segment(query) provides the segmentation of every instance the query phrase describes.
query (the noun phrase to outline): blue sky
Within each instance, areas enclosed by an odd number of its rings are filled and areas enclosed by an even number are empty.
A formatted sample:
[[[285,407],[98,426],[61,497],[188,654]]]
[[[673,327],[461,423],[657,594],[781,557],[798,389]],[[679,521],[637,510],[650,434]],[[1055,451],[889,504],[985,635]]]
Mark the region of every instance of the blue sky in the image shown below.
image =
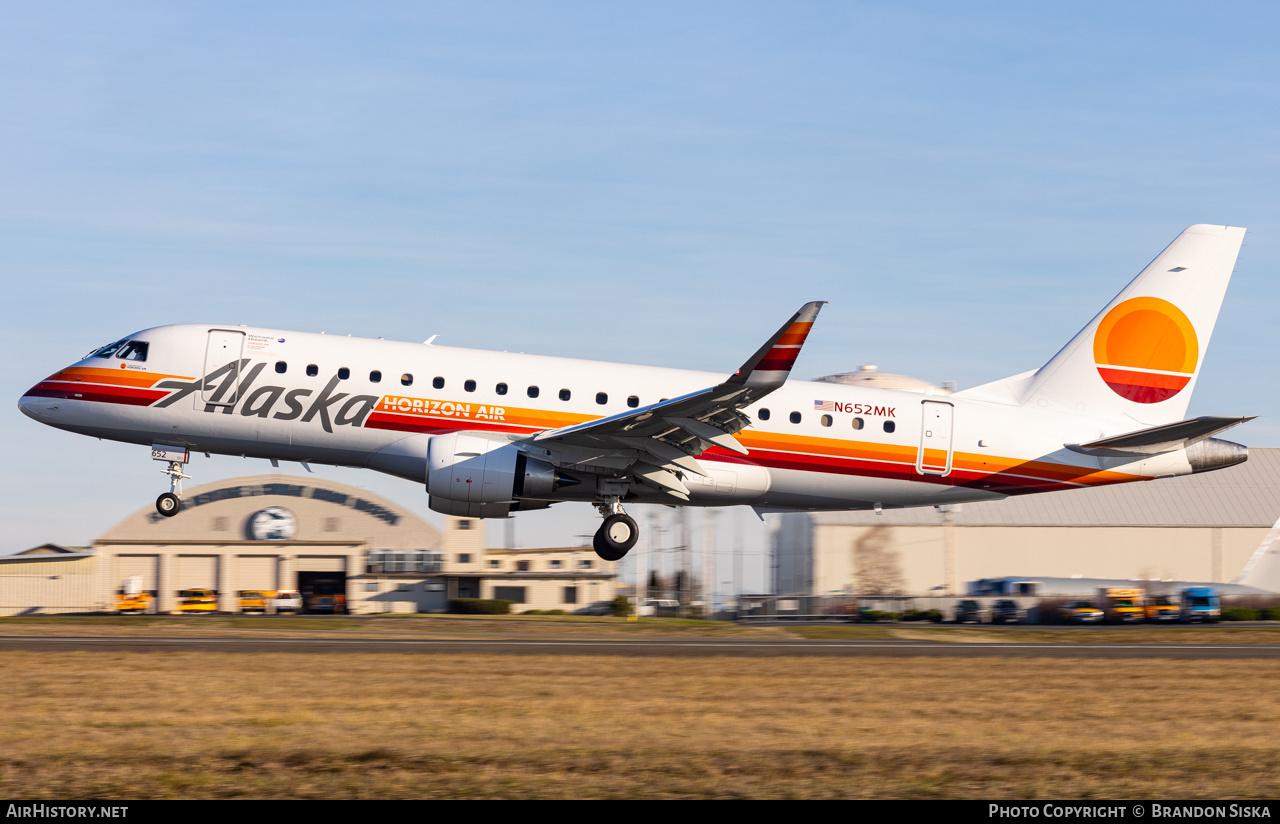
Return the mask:
[[[83,545],[164,489],[145,451],[41,428],[15,409],[20,391],[95,346],[142,327],[175,322],[240,323],[471,346],[729,371],[804,300],[831,300],[797,368],[805,378],[875,362],[885,369],[967,387],[1041,365],[1187,224],[1228,223],[1250,229],[1189,413],[1262,415],[1232,436],[1252,446],[1280,446],[1274,322],[1280,296],[1273,274],[1280,259],[1277,9],[1274,4],[774,3],[415,3],[331,4],[7,3],[0,41],[0,263],[5,358],[0,553],[47,541]],[[521,543],[565,543],[594,528],[590,509],[523,515],[516,530]],[[413,485],[363,472],[318,470],[426,512],[425,495]],[[270,469],[263,463],[218,457],[192,466],[197,482]],[[743,519],[744,540],[762,545],[764,531]]]

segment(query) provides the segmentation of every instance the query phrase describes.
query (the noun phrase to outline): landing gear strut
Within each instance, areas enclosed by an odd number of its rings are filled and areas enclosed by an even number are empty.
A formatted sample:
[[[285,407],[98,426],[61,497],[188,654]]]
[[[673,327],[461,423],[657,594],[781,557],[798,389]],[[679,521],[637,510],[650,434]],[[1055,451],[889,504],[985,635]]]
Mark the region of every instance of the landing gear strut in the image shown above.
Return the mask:
[[[606,517],[594,536],[593,545],[598,556],[605,561],[619,561],[637,542],[639,531],[636,521],[624,512],[618,499],[614,498],[597,506]]]
[[[181,483],[183,479],[191,478],[183,472],[183,463],[179,461],[169,461],[167,469],[162,470],[163,473],[169,475],[171,479],[171,491],[160,495],[156,501],[156,509],[159,514],[166,517],[174,517],[182,508],[181,493]]]

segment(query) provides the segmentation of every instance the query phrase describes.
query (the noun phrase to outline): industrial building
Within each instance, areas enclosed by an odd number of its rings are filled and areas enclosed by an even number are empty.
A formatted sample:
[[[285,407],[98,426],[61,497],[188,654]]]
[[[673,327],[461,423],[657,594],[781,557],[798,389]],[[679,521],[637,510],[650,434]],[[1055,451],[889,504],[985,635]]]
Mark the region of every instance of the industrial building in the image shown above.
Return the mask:
[[[513,601],[512,611],[562,609],[571,612],[614,598],[615,564],[603,561],[588,547],[495,550],[486,547],[484,524],[476,519],[446,517],[443,532],[389,500],[357,488],[315,478],[273,475],[236,478],[189,489],[179,515],[165,519],[148,506],[130,515],[83,550],[46,545],[0,559],[0,615],[110,610],[124,579],[136,576],[155,597],[158,612],[175,610],[178,591],[199,588],[217,590],[219,611],[238,611],[238,591],[329,588],[345,594],[350,613],[442,612],[451,598],[498,598]]]
[[[1251,449],[1249,461],[1223,470],[1145,482],[1013,497],[1004,500],[948,507],[824,513],[789,513],[779,516],[774,535],[774,591],[779,594],[815,595],[838,594],[962,594],[968,581],[1016,576],[1065,579],[1082,578],[1230,582],[1249,560],[1280,515],[1280,449]]]

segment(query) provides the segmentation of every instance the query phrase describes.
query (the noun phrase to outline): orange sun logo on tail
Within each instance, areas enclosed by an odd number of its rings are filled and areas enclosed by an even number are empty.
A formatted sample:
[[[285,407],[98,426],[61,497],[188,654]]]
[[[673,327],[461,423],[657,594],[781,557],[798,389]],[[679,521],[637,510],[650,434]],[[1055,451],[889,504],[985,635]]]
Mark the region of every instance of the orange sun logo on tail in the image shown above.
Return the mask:
[[[1099,374],[1110,388],[1124,398],[1139,403],[1157,403],[1171,398],[1186,386],[1194,375],[1199,356],[1198,341],[1194,328],[1185,314],[1169,301],[1153,297],[1136,297],[1118,304],[1104,316],[1094,335],[1094,358]]]

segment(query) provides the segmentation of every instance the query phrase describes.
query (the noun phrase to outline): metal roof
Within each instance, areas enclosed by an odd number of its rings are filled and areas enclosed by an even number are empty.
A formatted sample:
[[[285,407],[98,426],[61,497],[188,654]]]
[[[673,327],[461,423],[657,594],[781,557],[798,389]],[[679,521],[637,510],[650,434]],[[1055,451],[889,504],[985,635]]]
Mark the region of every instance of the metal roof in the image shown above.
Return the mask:
[[[1271,527],[1280,515],[1280,448],[1251,448],[1247,462],[1218,471],[1145,482],[1137,482],[1068,491],[1015,496],[1000,501],[969,503],[956,507],[954,522],[958,526],[1120,526]],[[892,510],[886,508],[880,516],[871,511],[812,513],[814,525],[941,525],[943,516],[934,506]]]

